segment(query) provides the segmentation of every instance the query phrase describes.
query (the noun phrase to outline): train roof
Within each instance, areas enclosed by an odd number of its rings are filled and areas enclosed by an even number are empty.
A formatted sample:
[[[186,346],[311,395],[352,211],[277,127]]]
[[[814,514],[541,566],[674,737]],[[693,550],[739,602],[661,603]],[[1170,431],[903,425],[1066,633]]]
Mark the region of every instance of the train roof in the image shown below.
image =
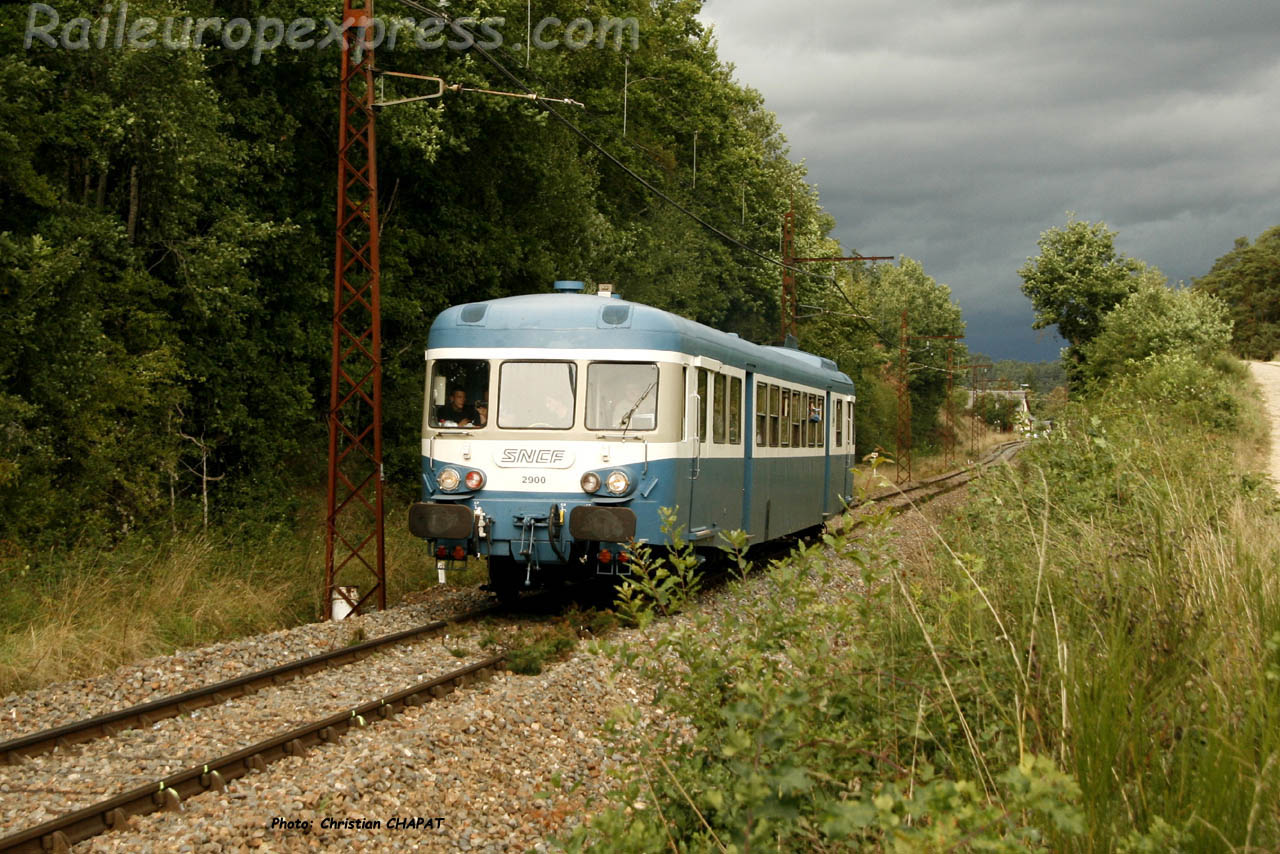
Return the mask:
[[[429,348],[505,348],[661,350],[706,356],[733,366],[800,383],[852,392],[852,381],[832,360],[791,348],[755,344],[654,307],[621,299],[569,293],[516,296],[455,306],[440,312],[429,331]]]

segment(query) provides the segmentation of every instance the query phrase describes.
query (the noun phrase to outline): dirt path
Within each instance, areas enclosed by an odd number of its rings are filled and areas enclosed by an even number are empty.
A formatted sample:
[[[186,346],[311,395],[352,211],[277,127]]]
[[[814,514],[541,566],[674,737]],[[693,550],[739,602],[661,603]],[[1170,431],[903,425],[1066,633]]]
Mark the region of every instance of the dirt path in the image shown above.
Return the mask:
[[[1280,484],[1280,362],[1249,362],[1249,370],[1262,389],[1265,404],[1271,423],[1271,447],[1269,465],[1269,473],[1275,483]]]

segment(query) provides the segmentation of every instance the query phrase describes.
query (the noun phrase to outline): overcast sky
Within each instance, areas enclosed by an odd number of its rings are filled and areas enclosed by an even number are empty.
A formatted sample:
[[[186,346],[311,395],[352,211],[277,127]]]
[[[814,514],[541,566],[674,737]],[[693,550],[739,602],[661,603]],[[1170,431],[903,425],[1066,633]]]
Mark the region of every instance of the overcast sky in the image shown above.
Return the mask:
[[[1280,222],[1280,3],[1275,0],[1121,0],[1064,2],[956,0],[790,0],[706,0],[702,19],[714,27],[721,59],[735,65],[737,80],[762,92],[790,141],[792,159],[804,159],[844,247],[869,254],[908,255],[951,289],[968,322],[969,347],[999,358],[1052,359],[1063,342],[1052,332],[1031,330],[1032,314],[1016,273],[1045,229],[1065,223],[1068,209],[1084,220],[1104,220],[1117,234],[1119,251],[1156,265],[1174,282],[1200,276],[1243,235],[1251,239]]]

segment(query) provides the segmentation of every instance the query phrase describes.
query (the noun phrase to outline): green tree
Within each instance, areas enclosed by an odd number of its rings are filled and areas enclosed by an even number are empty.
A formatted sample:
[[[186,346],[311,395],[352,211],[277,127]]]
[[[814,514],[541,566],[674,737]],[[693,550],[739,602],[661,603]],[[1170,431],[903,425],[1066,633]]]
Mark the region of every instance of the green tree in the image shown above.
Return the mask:
[[[1105,380],[1132,369],[1146,358],[1177,352],[1184,352],[1200,361],[1208,361],[1214,354],[1226,349],[1230,341],[1231,327],[1225,304],[1209,293],[1184,289],[1175,290],[1152,278],[1146,278],[1138,289],[1104,317],[1100,332],[1085,348],[1084,376],[1095,381]]]
[[[1208,274],[1192,283],[1195,290],[1217,296],[1228,305],[1231,319],[1234,323],[1231,345],[1235,353],[1244,358],[1270,360],[1280,348],[1280,225],[1265,231],[1252,246],[1246,237],[1237,238],[1234,248],[1216,261]]]
[[[1068,341],[1070,361],[1077,370],[1084,357],[1083,347],[1100,332],[1103,316],[1137,288],[1139,278],[1144,268],[1142,262],[1121,255],[1114,246],[1115,234],[1103,222],[1089,223],[1070,216],[1066,226],[1052,228],[1042,233],[1038,241],[1041,254],[1029,260],[1017,271],[1023,280],[1022,291],[1031,300],[1036,316],[1033,326],[1038,329],[1056,325],[1060,334]]]
[[[908,312],[908,376],[913,444],[917,447],[937,440],[939,410],[945,400],[949,348],[953,369],[966,363],[969,354],[962,341],[926,340],[927,336],[963,335],[965,327],[960,308],[951,300],[951,290],[928,275],[919,261],[903,256],[897,264],[886,264],[863,270],[854,279],[808,280],[801,285],[801,303],[817,306],[822,314],[800,327],[802,347],[832,358],[859,386],[858,454],[866,454],[878,447],[893,448],[896,436],[896,393],[902,312]],[[833,241],[818,248],[825,255],[844,255]]]

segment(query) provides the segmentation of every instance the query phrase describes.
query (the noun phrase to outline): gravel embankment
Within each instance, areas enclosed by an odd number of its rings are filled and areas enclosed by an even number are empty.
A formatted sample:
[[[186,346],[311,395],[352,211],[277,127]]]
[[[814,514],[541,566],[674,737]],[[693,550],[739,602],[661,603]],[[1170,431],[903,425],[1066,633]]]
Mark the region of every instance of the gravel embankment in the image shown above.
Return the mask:
[[[598,809],[611,780],[609,772],[626,759],[599,735],[612,709],[643,704],[642,687],[612,675],[610,662],[582,653],[537,677],[506,675],[351,733],[337,743],[318,747],[301,758],[289,758],[234,782],[224,794],[206,794],[189,802],[181,816],[159,813],[131,820],[128,832],[106,834],[76,848],[98,852],[346,851],[507,851],[546,850],[542,839]],[[380,827],[321,827],[323,820],[381,822]],[[393,829],[395,819],[443,820],[439,825]],[[296,823],[292,828],[272,827],[274,818]]]

